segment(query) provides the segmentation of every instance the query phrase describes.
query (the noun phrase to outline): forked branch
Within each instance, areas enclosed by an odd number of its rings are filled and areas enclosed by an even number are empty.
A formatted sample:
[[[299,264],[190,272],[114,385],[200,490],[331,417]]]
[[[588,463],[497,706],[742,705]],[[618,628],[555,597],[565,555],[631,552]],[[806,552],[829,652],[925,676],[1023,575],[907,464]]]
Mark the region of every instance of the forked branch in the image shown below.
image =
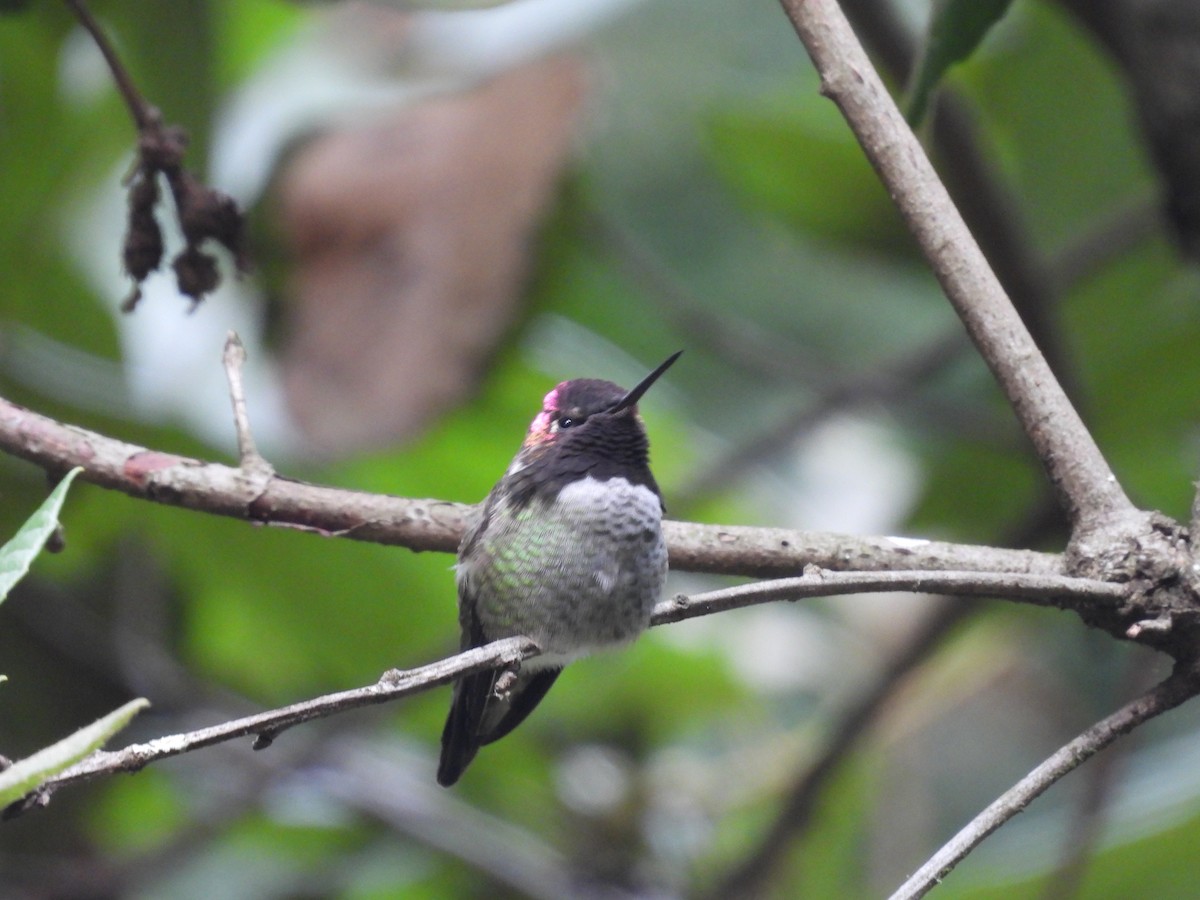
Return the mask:
[[[1104,571],[1116,581],[1119,568],[1135,557],[1154,561],[1137,574],[1149,588],[1145,595],[1173,593],[1173,585],[1188,578],[1179,568],[1187,538],[1172,522],[1158,521],[1132,504],[1017,313],[909,127],[858,42],[836,0],[780,0],[821,77],[822,92],[835,101],[902,214],[969,335],[992,372],[1034,446],[1072,526],[1071,571]],[[895,898],[921,897],[982,840],[1060,778],[1121,735],[1200,692],[1193,668],[1194,642],[1187,636],[1168,649],[1177,660],[1177,673],[1160,686],[1082,733],[992,804],[929,861],[896,893]],[[1155,626],[1168,633],[1176,623],[1175,608],[1193,616],[1196,595],[1185,590],[1163,604],[1164,615],[1132,623],[1123,634],[1138,638]]]

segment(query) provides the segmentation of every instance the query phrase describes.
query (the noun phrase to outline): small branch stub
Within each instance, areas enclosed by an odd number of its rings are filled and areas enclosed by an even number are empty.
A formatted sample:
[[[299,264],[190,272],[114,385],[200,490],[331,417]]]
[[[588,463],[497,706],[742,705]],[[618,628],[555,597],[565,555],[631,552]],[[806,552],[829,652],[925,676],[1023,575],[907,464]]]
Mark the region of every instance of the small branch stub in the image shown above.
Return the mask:
[[[229,331],[223,353],[223,362],[229,387],[241,468],[249,474],[269,478],[275,474],[274,469],[259,452],[252,434],[245,394],[243,378],[243,369],[247,356],[244,345],[235,331]]]
[[[1130,626],[1126,632],[1126,636],[1131,639],[1136,639],[1146,634],[1154,634],[1165,635],[1172,631],[1174,626],[1173,619],[1167,616],[1158,618],[1139,621]]]

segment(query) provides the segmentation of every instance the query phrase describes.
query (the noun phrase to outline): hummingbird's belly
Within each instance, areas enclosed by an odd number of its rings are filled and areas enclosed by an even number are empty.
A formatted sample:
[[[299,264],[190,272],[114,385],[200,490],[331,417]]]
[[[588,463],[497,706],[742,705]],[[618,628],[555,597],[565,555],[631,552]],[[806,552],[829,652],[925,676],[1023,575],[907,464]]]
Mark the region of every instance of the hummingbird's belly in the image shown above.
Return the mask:
[[[565,486],[554,502],[525,510],[515,518],[513,530],[489,548],[494,565],[469,575],[478,592],[478,619],[488,635],[527,634],[544,649],[536,664],[560,666],[595,649],[630,641],[649,626],[650,614],[662,590],[667,570],[667,552],[661,529],[661,503],[655,491],[619,478],[598,481],[589,477]]]

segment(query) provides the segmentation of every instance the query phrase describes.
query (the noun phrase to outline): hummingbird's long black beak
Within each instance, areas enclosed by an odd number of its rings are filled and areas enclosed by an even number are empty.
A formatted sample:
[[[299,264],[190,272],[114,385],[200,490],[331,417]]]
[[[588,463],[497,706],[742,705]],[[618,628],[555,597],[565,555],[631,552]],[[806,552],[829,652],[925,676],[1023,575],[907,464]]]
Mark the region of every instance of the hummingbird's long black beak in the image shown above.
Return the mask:
[[[608,410],[611,415],[626,409],[635,405],[646,392],[655,382],[679,357],[683,353],[683,349],[674,353],[621,398],[616,404]]]

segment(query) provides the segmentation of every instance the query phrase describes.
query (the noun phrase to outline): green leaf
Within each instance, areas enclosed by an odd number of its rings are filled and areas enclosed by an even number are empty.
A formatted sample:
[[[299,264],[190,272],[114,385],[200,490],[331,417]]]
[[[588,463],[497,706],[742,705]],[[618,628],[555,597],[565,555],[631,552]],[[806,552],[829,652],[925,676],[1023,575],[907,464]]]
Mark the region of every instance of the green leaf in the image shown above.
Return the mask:
[[[906,117],[914,126],[924,118],[934,89],[951,66],[968,58],[977,47],[991,27],[1004,16],[1012,0],[940,0],[933,9],[929,31],[921,58],[913,77]]]
[[[0,549],[0,603],[4,600],[12,589],[28,571],[30,566],[58,525],[58,517],[70,484],[83,468],[77,467],[66,474],[34,514],[30,517],[13,538]]]
[[[68,768],[100,747],[111,737],[126,726],[133,716],[150,705],[146,699],[140,698],[129,702],[90,725],[16,763],[0,773],[0,808],[20,799],[52,777]]]

